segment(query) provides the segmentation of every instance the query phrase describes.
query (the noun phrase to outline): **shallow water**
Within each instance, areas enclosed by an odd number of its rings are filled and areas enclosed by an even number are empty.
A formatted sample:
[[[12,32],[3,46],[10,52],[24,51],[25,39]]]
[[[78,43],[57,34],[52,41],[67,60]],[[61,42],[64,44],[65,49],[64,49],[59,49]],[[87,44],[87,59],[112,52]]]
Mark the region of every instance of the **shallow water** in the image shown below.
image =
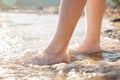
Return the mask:
[[[51,40],[54,34],[57,27],[56,27],[58,20],[58,15],[44,15],[20,13],[9,13],[1,12],[0,15],[0,80],[120,80],[120,52],[120,41],[117,39],[113,39],[109,38],[106,36],[102,36],[101,39],[101,45],[104,50],[115,51],[112,53],[102,53],[102,55],[104,59],[100,60],[93,60],[89,58],[85,59],[81,61],[76,56],[77,61],[72,62],[68,64],[64,63],[57,64],[50,66],[44,66],[32,65],[24,66],[17,64],[13,62],[19,60],[24,60],[30,57],[35,55],[39,51],[43,52],[42,51],[47,47]],[[79,22],[70,43],[70,48],[73,48],[81,43],[83,39],[85,31],[85,19],[86,18],[82,17]],[[102,31],[109,29],[113,29],[113,28],[110,24],[108,19],[105,18],[103,22],[103,26]]]

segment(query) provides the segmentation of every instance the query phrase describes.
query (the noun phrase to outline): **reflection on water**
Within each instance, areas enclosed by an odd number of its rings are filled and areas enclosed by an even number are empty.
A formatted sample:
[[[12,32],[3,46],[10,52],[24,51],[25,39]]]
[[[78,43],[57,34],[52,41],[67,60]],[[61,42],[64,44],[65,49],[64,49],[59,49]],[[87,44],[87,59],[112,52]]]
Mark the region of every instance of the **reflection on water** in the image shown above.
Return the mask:
[[[14,61],[27,59],[28,58],[36,54],[38,52],[36,51],[41,51],[46,48],[53,36],[55,32],[58,19],[58,15],[39,15],[35,14],[17,13],[0,13],[0,80],[86,80],[119,80],[120,78],[120,59],[120,54],[119,52],[109,53],[103,53],[103,57],[107,60],[97,60],[87,59],[80,61],[75,61],[68,64],[64,63],[57,64],[50,66],[42,66],[34,65],[24,66],[13,63]],[[83,38],[84,31],[85,27],[85,21],[84,17],[82,17],[74,34],[70,43],[70,47],[72,48],[77,45],[80,44]],[[106,50],[116,51],[120,49],[120,41],[115,39],[115,40],[105,37],[101,37],[101,46]],[[111,28],[109,24],[109,20],[104,18],[103,31],[109,28]]]

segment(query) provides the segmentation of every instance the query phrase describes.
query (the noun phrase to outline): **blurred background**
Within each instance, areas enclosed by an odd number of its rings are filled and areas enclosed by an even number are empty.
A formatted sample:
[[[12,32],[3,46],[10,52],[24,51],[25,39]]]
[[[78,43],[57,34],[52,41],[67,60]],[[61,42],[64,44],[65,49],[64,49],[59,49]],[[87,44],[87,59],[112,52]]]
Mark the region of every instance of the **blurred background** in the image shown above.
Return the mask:
[[[58,13],[59,6],[60,4],[60,0],[51,1],[49,0],[0,0],[0,11],[10,11],[12,10],[14,12],[27,12],[31,13],[34,12],[41,14],[39,13]],[[117,16],[117,18],[120,14],[120,1],[118,0],[107,0],[106,12],[107,16],[112,16],[110,15]]]
[[[60,3],[60,0],[51,1],[49,0],[0,0],[0,7],[1,11],[6,11],[15,10],[13,11],[17,12],[17,10],[22,10],[20,12],[24,11],[23,12],[26,10],[26,12],[34,12],[36,10],[36,12],[41,13],[53,13],[51,12],[56,13],[58,12],[58,7]],[[32,11],[33,9],[34,11]]]

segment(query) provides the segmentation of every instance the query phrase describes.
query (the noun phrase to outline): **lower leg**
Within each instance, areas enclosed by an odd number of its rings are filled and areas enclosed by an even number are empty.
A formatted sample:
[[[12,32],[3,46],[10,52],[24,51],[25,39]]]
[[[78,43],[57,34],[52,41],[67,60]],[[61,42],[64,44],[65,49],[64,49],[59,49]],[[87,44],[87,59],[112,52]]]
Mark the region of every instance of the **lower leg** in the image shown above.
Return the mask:
[[[47,47],[46,52],[50,52],[52,49],[52,52],[58,50],[58,52],[61,51],[65,51],[67,49],[69,41],[71,37],[76,25],[81,14],[83,10],[84,6],[86,2],[86,0],[63,0],[62,3],[60,12],[60,16],[58,26],[58,28],[54,37],[48,48]]]
[[[84,6],[86,2],[86,0],[62,0],[62,3],[61,8],[59,21],[58,26],[58,28],[54,37],[52,41],[48,47],[42,54],[40,53],[34,58],[30,60],[30,64],[32,61],[33,63],[41,65],[46,64],[52,64],[62,62],[66,62],[68,61],[68,57],[66,49],[67,49],[69,42],[70,39],[77,23],[80,16],[83,10]]]
[[[105,7],[106,0],[88,0],[87,3],[86,9],[87,21],[87,29],[85,37],[83,43],[76,49],[80,52],[85,53],[88,52],[86,53],[95,52],[101,51],[100,42],[100,37],[101,27],[103,15]]]

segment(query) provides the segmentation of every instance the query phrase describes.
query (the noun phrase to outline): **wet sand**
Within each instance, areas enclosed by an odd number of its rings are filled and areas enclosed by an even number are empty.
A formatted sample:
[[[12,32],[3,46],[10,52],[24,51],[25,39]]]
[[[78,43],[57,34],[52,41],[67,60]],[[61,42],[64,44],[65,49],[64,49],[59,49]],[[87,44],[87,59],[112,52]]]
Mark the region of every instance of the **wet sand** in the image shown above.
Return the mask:
[[[86,55],[84,59],[81,60],[81,56],[80,55],[76,55],[72,56],[73,60],[72,62],[68,63],[61,63],[53,65],[37,66],[39,65],[24,65],[16,64],[15,62],[19,61],[23,61],[37,54],[38,51],[42,51],[46,48],[53,36],[55,32],[58,19],[58,15],[41,15],[35,14],[17,13],[1,13],[0,16],[0,44],[0,80],[120,80],[120,41],[117,37],[115,38],[109,36],[108,31],[107,33],[104,31],[108,30],[112,30],[117,29],[113,24],[112,26],[108,19],[104,18],[102,30],[101,35],[101,45],[104,51],[105,50],[109,51],[111,52],[95,53],[91,53],[91,55]],[[82,17],[79,22],[76,29],[69,46],[71,48],[73,48],[81,43],[83,39],[83,36],[85,32],[85,21],[84,17]],[[114,34],[113,32],[112,35]]]

